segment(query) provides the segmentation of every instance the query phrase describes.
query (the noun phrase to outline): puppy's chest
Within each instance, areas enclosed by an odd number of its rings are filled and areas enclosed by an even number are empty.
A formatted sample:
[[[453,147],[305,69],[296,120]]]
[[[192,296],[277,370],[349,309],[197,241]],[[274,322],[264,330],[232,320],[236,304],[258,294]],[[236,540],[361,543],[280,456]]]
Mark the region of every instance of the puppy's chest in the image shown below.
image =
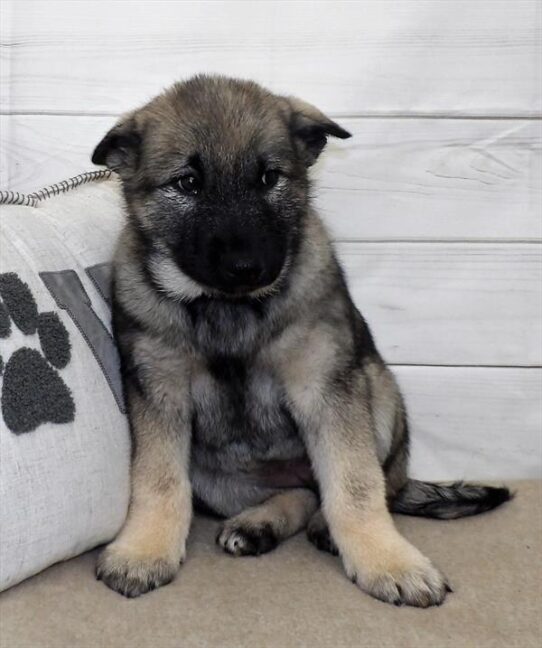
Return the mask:
[[[223,468],[249,467],[256,462],[274,459],[287,459],[304,454],[304,447],[299,436],[297,427],[285,403],[284,392],[279,381],[269,369],[230,357],[215,357],[193,375],[191,387],[194,411],[193,424],[193,452],[198,463],[220,462]]]

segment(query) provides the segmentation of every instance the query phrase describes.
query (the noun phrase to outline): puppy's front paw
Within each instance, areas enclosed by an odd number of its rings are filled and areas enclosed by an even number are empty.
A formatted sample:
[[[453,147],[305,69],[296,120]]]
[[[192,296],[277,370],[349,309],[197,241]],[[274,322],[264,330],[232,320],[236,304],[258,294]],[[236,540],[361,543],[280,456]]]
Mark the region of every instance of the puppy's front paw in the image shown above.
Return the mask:
[[[452,591],[441,572],[422,554],[405,540],[403,546],[391,548],[381,547],[381,553],[372,561],[368,555],[363,557],[363,548],[360,547],[361,560],[357,561],[343,560],[347,574],[363,591],[378,599],[398,606],[407,605],[425,608],[442,604],[448,592]]]
[[[171,582],[179,569],[179,562],[167,558],[148,556],[142,556],[117,546],[113,543],[107,547],[99,556],[96,568],[96,578],[103,581],[109,588],[127,597],[132,598],[148,592]]]

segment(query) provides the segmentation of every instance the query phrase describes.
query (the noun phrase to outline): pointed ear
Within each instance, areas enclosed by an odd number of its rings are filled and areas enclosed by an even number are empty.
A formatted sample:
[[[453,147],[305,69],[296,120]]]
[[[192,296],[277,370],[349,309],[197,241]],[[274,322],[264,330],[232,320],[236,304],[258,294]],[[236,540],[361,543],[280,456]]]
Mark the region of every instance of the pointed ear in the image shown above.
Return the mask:
[[[317,108],[295,97],[287,97],[287,101],[291,112],[290,121],[291,131],[299,147],[300,152],[306,166],[312,166],[326,145],[328,135],[342,139],[350,138],[351,134],[325,115]]]
[[[142,139],[137,127],[135,117],[128,117],[122,119],[108,132],[95,149],[91,158],[93,163],[99,165],[104,165],[117,172],[123,177],[129,175],[135,171],[138,165],[140,149]]]

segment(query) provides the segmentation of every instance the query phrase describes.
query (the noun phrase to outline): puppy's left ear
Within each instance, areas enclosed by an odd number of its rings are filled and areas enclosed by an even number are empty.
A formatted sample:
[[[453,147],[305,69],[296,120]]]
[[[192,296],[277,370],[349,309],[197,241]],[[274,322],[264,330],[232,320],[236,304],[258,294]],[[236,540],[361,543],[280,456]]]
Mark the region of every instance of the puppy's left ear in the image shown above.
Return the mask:
[[[351,138],[351,134],[325,115],[317,108],[295,97],[287,97],[287,101],[291,112],[290,117],[290,128],[306,166],[311,166],[316,161],[326,144],[328,135],[342,139]]]
[[[136,170],[138,165],[141,142],[141,136],[137,127],[136,120],[133,116],[129,116],[118,122],[104,137],[96,147],[94,151],[91,159],[94,164],[100,165],[104,165],[118,173],[122,177],[126,177],[132,174]]]

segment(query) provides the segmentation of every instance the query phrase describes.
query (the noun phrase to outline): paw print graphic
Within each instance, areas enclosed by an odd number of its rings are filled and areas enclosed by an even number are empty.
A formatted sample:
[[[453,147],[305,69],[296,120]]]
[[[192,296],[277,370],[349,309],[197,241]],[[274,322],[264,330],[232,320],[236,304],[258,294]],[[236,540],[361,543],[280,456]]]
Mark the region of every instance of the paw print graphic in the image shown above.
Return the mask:
[[[34,430],[44,423],[66,423],[74,420],[75,406],[71,393],[58,371],[66,367],[71,358],[71,347],[68,332],[56,312],[38,312],[37,304],[28,285],[14,273],[2,273],[0,277],[0,349],[8,347],[1,342],[7,341],[15,335],[24,334],[23,343],[8,357],[0,355],[1,391],[0,397],[2,414],[7,427],[17,435]],[[14,330],[13,325],[19,330]]]

